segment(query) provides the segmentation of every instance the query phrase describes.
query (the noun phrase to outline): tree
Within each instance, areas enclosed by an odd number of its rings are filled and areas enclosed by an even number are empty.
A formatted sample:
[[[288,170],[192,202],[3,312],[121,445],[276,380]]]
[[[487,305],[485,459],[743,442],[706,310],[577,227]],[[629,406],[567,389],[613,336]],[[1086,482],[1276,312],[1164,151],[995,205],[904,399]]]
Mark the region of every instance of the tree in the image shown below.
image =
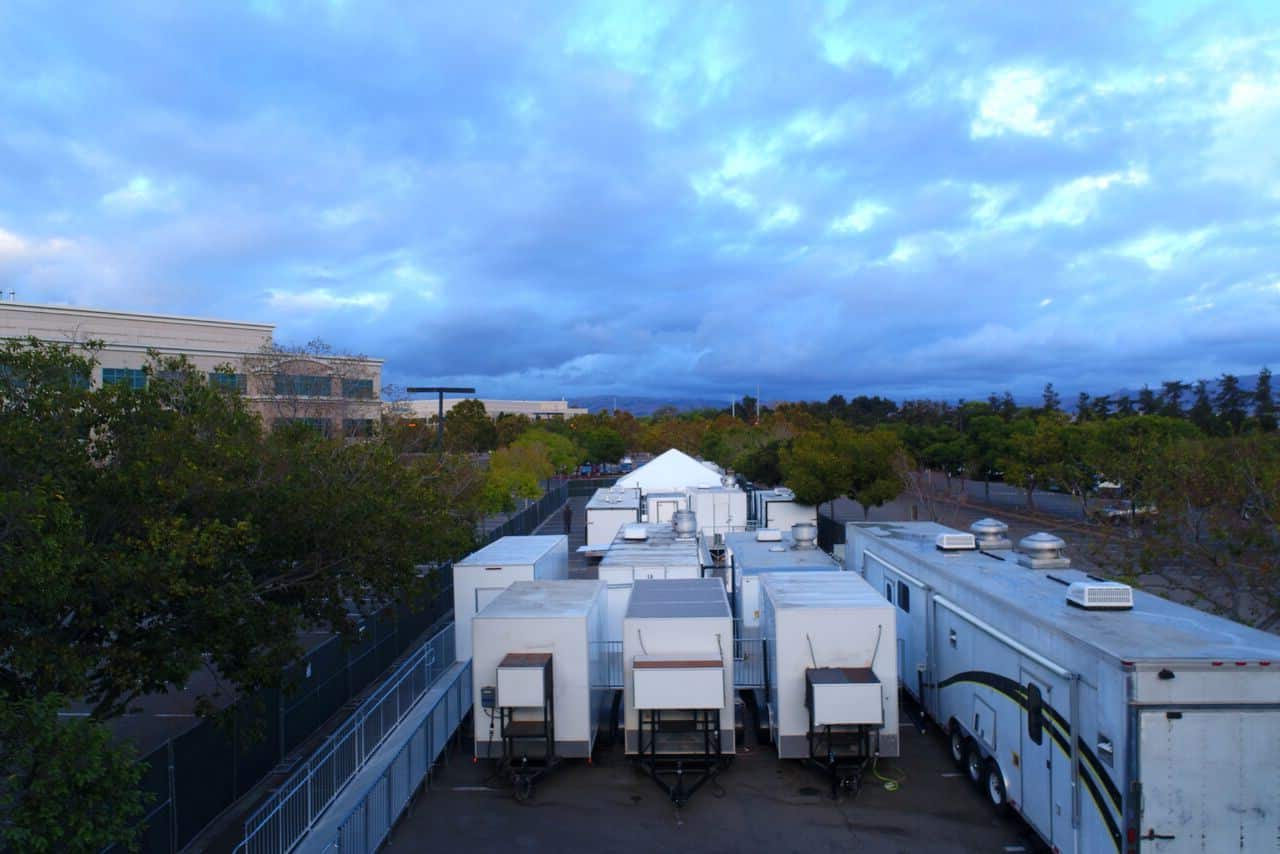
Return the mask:
[[[467,453],[482,452],[494,449],[497,443],[497,430],[489,416],[482,401],[469,397],[459,402],[446,412],[445,420],[444,439],[445,450],[455,453]]]
[[[1109,395],[1104,395],[1100,396],[1096,396],[1093,400],[1092,408],[1094,417],[1098,419],[1106,419],[1111,413],[1112,401]]]
[[[587,458],[594,462],[611,463],[617,463],[626,452],[626,447],[620,434],[612,428],[607,426],[595,426],[579,434],[578,440],[586,452]]]
[[[1119,417],[1126,418],[1136,414],[1132,399],[1128,394],[1117,396],[1114,401],[1115,409],[1115,414]]]
[[[984,482],[985,500],[990,501],[989,486],[991,479],[1001,471],[1002,461],[1007,453],[1008,439],[1008,426],[1002,418],[994,415],[974,417],[969,421],[967,435],[967,467],[970,474]]]
[[[1059,395],[1054,388],[1052,382],[1048,382],[1043,389],[1043,412],[1048,413],[1060,412],[1061,408],[1061,400]]]
[[[1192,387],[1186,383],[1176,380],[1162,382],[1163,395],[1162,393],[1163,403],[1161,414],[1171,417],[1183,417],[1182,397]]]
[[[1145,384],[1139,393],[1137,405],[1141,414],[1148,415],[1158,414],[1163,406],[1163,402],[1150,387]]]
[[[511,447],[530,445],[540,447],[553,468],[553,473],[565,474],[571,472],[586,458],[582,449],[569,437],[539,428],[535,428],[524,433]]]
[[[784,484],[793,490],[801,503],[816,505],[832,501],[845,494],[849,484],[849,451],[852,440],[852,430],[837,422],[829,424],[821,430],[804,433],[794,439],[790,447],[780,451],[780,466]]]
[[[1205,380],[1198,380],[1195,385],[1193,403],[1188,413],[1189,418],[1196,427],[1206,434],[1213,434],[1217,432],[1216,427],[1217,423]]]
[[[506,413],[499,413],[494,420],[495,436],[495,447],[505,447],[513,443],[527,431],[532,429],[533,422],[527,415]]]
[[[1253,396],[1254,410],[1255,416],[1259,429],[1264,432],[1274,432],[1277,428],[1276,407],[1272,391],[1272,375],[1268,367],[1264,367],[1260,370]]]
[[[1057,471],[1057,466],[1064,457],[1063,435],[1064,423],[1061,413],[1046,415],[1036,419],[1020,418],[1012,422],[1007,452],[1005,458],[1005,469],[1008,480],[1021,484],[1024,488],[1028,507],[1035,508],[1034,493],[1036,488],[1052,479]]]
[[[509,512],[515,509],[515,498],[531,499],[539,497],[542,493],[541,482],[554,473],[554,467],[543,445],[530,442],[519,442],[509,447],[497,450],[490,456],[488,472],[485,483],[485,506],[491,512]]]
[[[848,483],[846,493],[863,507],[865,521],[871,508],[878,507],[902,494],[904,484],[895,467],[895,460],[902,449],[901,443],[894,433],[886,428],[852,434],[847,437],[846,444]]]
[[[1078,396],[1076,407],[1076,415],[1077,421],[1083,422],[1088,420],[1093,417],[1093,411],[1091,407],[1090,397],[1088,393],[1081,391]]]
[[[1246,397],[1240,386],[1239,379],[1234,375],[1225,373],[1220,376],[1218,390],[1214,400],[1216,407],[1217,413],[1230,428],[1233,435],[1241,434],[1244,421],[1247,415],[1245,403]]]

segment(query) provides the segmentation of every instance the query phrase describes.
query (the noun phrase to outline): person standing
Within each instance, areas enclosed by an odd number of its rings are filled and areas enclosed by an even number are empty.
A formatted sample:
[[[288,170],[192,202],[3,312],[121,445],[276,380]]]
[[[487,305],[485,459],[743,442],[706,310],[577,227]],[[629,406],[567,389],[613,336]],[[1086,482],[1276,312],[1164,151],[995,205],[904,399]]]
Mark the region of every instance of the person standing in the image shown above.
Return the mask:
[[[563,515],[564,529],[566,535],[572,535],[572,508],[571,503],[567,502],[564,508]]]

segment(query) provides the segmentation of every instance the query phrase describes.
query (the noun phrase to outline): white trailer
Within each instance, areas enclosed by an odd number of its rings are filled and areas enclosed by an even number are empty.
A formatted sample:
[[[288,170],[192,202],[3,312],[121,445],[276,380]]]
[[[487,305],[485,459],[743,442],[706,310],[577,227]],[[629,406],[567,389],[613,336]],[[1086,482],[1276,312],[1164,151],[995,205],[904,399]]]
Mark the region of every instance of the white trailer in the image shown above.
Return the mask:
[[[462,662],[472,657],[472,634],[470,624],[473,617],[515,581],[568,579],[568,541],[565,535],[540,535],[536,536],[505,536],[453,564],[455,641],[457,661]]]
[[[719,486],[711,487],[703,486],[689,490],[691,509],[695,514],[699,524],[699,532],[705,537],[745,530],[748,522],[746,493],[736,487],[730,486]]]
[[[795,524],[804,523],[817,525],[817,507],[810,505],[797,504],[794,492],[784,486],[773,489],[755,491],[751,493],[750,507],[752,520],[756,528],[788,530]]]
[[[816,528],[812,525],[799,525],[795,531],[781,531],[766,529],[725,535],[725,544],[729,552],[732,580],[734,616],[739,620],[740,636],[746,638],[757,637],[761,613],[760,576],[764,573],[787,573],[840,572],[844,567],[816,546]],[[800,531],[800,538],[796,539],[796,531]]]
[[[821,736],[813,727],[868,727],[871,749],[877,756],[899,756],[897,663],[894,608],[857,573],[770,573],[760,576],[763,606],[760,632],[767,651],[769,720],[773,741],[781,758],[814,758],[815,739]],[[811,670],[865,670],[867,679],[811,683]]]
[[[476,699],[474,756],[478,758],[502,758],[529,746],[521,740],[535,740],[545,735],[539,727],[543,717],[544,686],[550,684],[550,739],[555,757],[590,758],[606,697],[591,685],[604,683],[604,673],[605,584],[592,580],[516,581],[472,619],[473,651],[472,664],[473,695]],[[545,664],[532,658],[550,656]]]
[[[698,542],[695,536],[678,534],[672,524],[637,524],[625,526],[617,535],[597,567],[597,577],[608,585],[608,617],[607,640],[622,641],[623,621],[633,586],[637,580],[695,579],[701,576]]]
[[[636,582],[624,621],[623,658],[625,753],[636,756],[679,806],[703,783],[714,777],[735,749],[733,633],[732,619],[723,587],[715,578]]]
[[[952,756],[999,808],[1013,807],[1048,844],[1063,852],[1146,852],[1159,853],[1275,850],[1280,826],[1280,638],[1068,568],[1045,537],[1022,540],[1023,554],[977,549],[972,536],[931,523],[854,523],[847,525],[847,562],[898,607],[898,657],[903,686],[950,735]]]
[[[639,489],[611,487],[598,489],[586,505],[586,546],[591,547],[606,546],[613,542],[623,525],[639,523],[641,514],[641,502]]]

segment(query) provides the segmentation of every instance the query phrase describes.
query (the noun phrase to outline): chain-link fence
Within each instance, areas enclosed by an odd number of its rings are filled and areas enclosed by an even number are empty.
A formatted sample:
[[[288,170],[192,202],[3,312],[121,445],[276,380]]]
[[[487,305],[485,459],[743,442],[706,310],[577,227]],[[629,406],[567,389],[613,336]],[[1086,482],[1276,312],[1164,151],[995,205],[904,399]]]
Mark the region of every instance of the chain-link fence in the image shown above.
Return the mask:
[[[569,490],[565,481],[550,481],[546,492],[541,498],[488,533],[488,541],[494,541],[508,535],[530,535],[548,518],[552,515],[568,500]]]

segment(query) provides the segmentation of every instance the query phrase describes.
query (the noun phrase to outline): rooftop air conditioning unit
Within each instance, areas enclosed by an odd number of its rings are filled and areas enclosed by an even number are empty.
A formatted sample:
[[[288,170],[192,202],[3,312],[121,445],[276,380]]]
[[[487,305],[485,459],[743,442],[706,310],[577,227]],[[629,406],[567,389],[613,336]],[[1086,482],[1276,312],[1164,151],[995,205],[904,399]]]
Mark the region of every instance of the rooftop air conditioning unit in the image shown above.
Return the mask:
[[[772,529],[758,529],[756,535],[756,541],[761,542],[781,542],[782,537],[780,530]]]
[[[1133,589],[1127,585],[1115,582],[1086,582],[1078,581],[1069,585],[1066,597],[1068,603],[1078,607],[1091,610],[1098,609],[1131,609],[1133,605]]]
[[[967,533],[943,533],[936,536],[935,544],[939,550],[947,551],[970,550],[976,549],[976,541],[974,535]]]
[[[643,524],[629,524],[624,526],[623,531],[623,539],[630,541],[642,541],[648,539],[648,532],[647,527]]]

